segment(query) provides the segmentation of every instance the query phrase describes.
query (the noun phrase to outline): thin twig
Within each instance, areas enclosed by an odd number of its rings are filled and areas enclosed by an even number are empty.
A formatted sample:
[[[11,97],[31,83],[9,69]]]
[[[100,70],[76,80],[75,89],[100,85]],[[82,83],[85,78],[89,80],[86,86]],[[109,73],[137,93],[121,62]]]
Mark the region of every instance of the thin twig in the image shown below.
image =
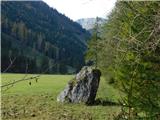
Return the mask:
[[[3,73],[7,72],[12,66],[16,59],[16,57],[12,60],[9,56],[10,62],[10,63],[6,69],[1,73]]]
[[[38,75],[37,76],[27,77],[29,78],[20,79],[15,81],[1,86],[3,88],[8,86],[13,85],[19,82],[33,79],[41,77]]]
[[[17,80],[13,80],[13,82],[8,83],[4,85],[1,85],[1,88],[3,88],[7,87],[11,85],[12,86],[8,88],[11,88],[14,84],[24,81],[36,79],[39,79],[41,75],[45,73],[51,68],[55,66],[57,64],[53,64],[52,66],[47,68],[44,72],[38,75],[26,78],[24,77],[21,79]],[[27,68],[28,68],[28,67],[27,66]],[[7,90],[8,90],[8,89],[7,88]]]

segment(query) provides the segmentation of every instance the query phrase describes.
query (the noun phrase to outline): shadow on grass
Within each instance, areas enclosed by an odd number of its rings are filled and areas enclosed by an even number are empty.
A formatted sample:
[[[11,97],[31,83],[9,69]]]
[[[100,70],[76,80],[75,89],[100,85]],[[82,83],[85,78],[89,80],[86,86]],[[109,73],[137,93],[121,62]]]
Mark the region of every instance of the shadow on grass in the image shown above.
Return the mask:
[[[91,106],[95,106],[99,105],[104,106],[121,106],[121,104],[116,102],[111,101],[106,99],[107,100],[100,98],[98,98],[92,103],[86,105]]]

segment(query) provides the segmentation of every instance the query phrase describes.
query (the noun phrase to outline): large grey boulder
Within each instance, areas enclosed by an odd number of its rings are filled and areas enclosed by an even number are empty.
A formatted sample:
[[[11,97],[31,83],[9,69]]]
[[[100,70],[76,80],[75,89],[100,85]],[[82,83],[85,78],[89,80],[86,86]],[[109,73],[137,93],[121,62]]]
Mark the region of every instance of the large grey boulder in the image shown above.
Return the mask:
[[[69,82],[63,91],[58,95],[57,100],[57,101],[62,102],[81,103],[79,102],[82,102],[88,104],[90,104],[94,102],[99,85],[100,78],[101,74],[100,70],[85,66],[85,67],[82,68],[80,72],[76,75],[74,79],[70,81]]]

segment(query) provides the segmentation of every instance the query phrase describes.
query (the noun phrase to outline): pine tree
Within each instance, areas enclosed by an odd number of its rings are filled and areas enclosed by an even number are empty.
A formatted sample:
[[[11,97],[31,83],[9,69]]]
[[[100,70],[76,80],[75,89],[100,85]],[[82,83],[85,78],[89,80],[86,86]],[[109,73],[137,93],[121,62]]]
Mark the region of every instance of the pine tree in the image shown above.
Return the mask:
[[[98,41],[101,40],[100,34],[99,31],[100,27],[99,29],[99,22],[98,24],[99,18],[98,17],[96,18],[95,27],[94,25],[92,36],[90,40],[89,41],[88,46],[88,50],[86,54],[86,59],[89,60],[93,61],[95,68],[99,67],[98,66],[98,52],[99,46],[98,45]]]

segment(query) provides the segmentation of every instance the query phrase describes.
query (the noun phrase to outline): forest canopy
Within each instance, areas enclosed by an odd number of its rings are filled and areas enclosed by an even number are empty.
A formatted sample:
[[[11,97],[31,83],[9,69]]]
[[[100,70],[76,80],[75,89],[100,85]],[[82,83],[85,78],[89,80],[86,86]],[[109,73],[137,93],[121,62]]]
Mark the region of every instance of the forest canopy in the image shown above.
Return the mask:
[[[45,3],[42,1],[6,1],[8,2],[3,1],[1,5],[2,7],[1,24],[2,22],[2,58],[2,73],[8,67],[14,59],[14,63],[7,72],[18,73],[25,73],[27,68],[27,73],[44,73],[45,69],[50,69],[45,73],[62,73],[64,74],[69,73],[73,73],[80,69],[84,64],[84,59],[83,55],[86,50],[86,40],[90,37],[90,33],[84,29],[77,23],[73,21],[64,15],[60,13],[55,9],[51,8]]]

